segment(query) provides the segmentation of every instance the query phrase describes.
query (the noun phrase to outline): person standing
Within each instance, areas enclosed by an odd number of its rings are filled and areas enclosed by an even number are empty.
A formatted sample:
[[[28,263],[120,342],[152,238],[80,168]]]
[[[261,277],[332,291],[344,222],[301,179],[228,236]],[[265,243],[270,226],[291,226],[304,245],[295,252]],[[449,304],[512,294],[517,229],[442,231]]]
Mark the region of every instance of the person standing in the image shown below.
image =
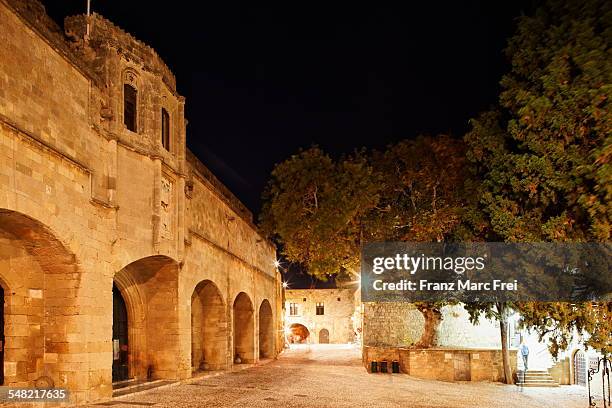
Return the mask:
[[[528,363],[529,349],[527,345],[525,343],[522,339],[521,344],[519,350],[522,357],[525,373],[528,369]]]

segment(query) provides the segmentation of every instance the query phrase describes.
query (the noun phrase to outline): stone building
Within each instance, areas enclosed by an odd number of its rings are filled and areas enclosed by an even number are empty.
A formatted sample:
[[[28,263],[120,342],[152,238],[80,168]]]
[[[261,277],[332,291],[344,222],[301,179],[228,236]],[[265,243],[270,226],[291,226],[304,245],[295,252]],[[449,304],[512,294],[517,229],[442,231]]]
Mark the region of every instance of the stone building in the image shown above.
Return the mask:
[[[339,288],[337,289],[290,289],[285,292],[285,319],[286,333],[290,340],[309,343],[351,343],[355,341],[359,325],[359,304],[356,298],[356,288]]]
[[[155,51],[97,14],[66,18],[63,31],[47,16],[43,6],[35,0],[0,0],[0,292],[3,308],[0,338],[3,342],[0,380],[7,386],[51,385],[70,388],[72,403],[111,397],[114,383],[128,379],[185,379],[202,369],[229,369],[239,355],[241,362],[252,363],[276,356],[282,345],[280,276],[274,265],[276,249],[259,234],[252,221],[252,215],[186,147],[185,99],[177,93],[174,76]]]

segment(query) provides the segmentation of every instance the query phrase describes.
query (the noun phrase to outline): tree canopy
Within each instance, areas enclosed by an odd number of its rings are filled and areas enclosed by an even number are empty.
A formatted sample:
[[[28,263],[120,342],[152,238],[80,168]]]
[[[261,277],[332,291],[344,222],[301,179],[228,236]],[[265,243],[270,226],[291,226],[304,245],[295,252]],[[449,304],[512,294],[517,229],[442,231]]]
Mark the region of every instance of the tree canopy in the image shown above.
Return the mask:
[[[612,170],[609,163],[612,153],[611,115],[609,106],[612,90],[612,51],[609,44],[612,34],[612,7],[609,2],[596,0],[582,1],[549,2],[533,16],[524,16],[519,19],[516,34],[510,38],[506,51],[513,69],[501,79],[502,90],[498,108],[484,113],[472,121],[472,129],[465,137],[470,160],[481,183],[479,210],[488,218],[488,238],[515,241],[605,241],[610,239],[610,220],[612,216]]]
[[[365,216],[378,205],[380,184],[374,171],[363,155],[359,153],[335,161],[316,146],[291,157],[274,168],[271,180],[264,194],[264,204],[261,217],[262,228],[270,235],[282,242],[283,254],[289,261],[304,265],[310,274],[322,279],[343,271],[357,273]]]
[[[512,68],[501,80],[502,90],[498,106],[471,120],[472,130],[466,134],[467,154],[478,199],[466,213],[465,222],[470,225],[475,235],[487,240],[518,242],[609,242],[612,192],[612,170],[609,165],[612,152],[611,116],[609,105],[612,89],[612,4],[599,0],[577,1],[548,1],[532,16],[522,16],[506,50]],[[611,303],[586,303],[582,304],[529,302],[513,305],[521,314],[524,327],[534,330],[549,340],[549,347],[553,355],[567,347],[573,335],[584,333],[586,345],[609,354],[612,337]],[[495,305],[481,304],[468,306],[474,319],[480,314],[491,315]]]

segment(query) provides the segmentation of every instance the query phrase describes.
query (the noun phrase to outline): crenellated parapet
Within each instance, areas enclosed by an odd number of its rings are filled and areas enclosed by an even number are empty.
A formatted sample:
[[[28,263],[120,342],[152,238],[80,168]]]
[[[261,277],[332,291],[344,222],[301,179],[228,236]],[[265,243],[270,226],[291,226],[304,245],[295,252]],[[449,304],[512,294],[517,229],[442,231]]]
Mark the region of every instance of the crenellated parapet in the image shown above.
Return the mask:
[[[142,66],[143,70],[150,72],[161,77],[166,85],[174,92],[176,92],[176,80],[173,73],[154,49],[136,38],[113,23],[100,15],[96,13],[92,13],[88,19],[86,15],[78,15],[66,17],[64,21],[64,25],[66,36],[77,42],[87,39],[89,46],[95,50],[104,47],[109,47],[114,49],[126,59]],[[89,34],[87,37],[87,23],[89,19]]]

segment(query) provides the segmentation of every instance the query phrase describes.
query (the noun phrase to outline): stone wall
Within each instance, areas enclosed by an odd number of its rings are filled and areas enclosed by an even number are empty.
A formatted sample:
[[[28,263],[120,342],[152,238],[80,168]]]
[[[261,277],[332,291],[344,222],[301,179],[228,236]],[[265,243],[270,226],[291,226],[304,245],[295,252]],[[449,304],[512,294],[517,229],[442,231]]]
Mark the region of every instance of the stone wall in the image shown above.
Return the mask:
[[[552,378],[560,385],[568,385],[572,384],[570,358],[563,358],[558,361],[548,370]]]
[[[399,362],[401,372],[419,378],[444,381],[481,381],[500,382],[504,380],[501,350],[479,349],[442,348],[420,349],[412,349],[393,347],[379,347],[365,346],[363,352],[363,362],[366,369],[370,371],[372,361],[380,362],[384,360],[388,361],[388,368],[391,373],[391,364],[394,360]],[[510,355],[510,367],[516,367],[516,350],[511,350]]]
[[[399,302],[371,303],[373,302],[364,303],[364,314],[363,318],[364,332],[364,344],[374,346],[410,347],[417,343],[423,333],[424,319],[422,315],[413,304]],[[444,347],[497,348],[501,347],[499,327],[498,323],[482,318],[476,326],[470,322],[468,314],[461,305],[455,305],[442,307],[442,320],[438,329],[438,345]]]
[[[499,324],[483,318],[474,326],[469,320],[469,316],[462,305],[445,306],[441,309],[442,319],[438,329],[438,348],[424,349],[413,348],[423,334],[424,318],[413,304],[397,302],[373,303],[364,303],[363,327],[364,335],[363,364],[369,371],[371,361],[380,361],[384,359],[389,362],[396,360],[400,362],[402,372],[421,378],[449,381],[461,380],[480,381],[503,381],[503,372]],[[511,367],[516,371],[516,350],[511,350]]]
[[[280,275],[274,266],[275,248],[256,231],[249,212],[193,157],[187,160],[184,100],[176,91],[173,74],[154,51],[97,14],[90,18],[90,38],[84,39],[84,16],[67,19],[66,35],[44,14],[44,9],[36,0],[0,0],[0,284],[4,292],[5,343],[4,386],[29,386],[42,379],[59,387],[69,387],[73,403],[109,398],[112,394],[113,336],[113,284],[117,287],[127,307],[129,377],[138,379],[155,378],[178,379],[190,377],[199,364],[192,364],[192,344],[206,348],[212,344],[222,351],[213,368],[230,368],[238,339],[252,351],[252,361],[259,360],[260,342],[275,355],[281,348]],[[137,129],[133,132],[125,128],[123,114],[123,84],[137,88]],[[234,338],[235,300],[239,297],[249,300],[241,303],[251,329],[248,338]],[[161,144],[161,108],[170,113],[171,145],[167,151]],[[202,320],[202,310],[192,311],[192,304],[204,308],[214,293],[214,315]],[[197,286],[210,283],[200,302],[191,302]],[[203,329],[192,332],[192,319]],[[204,330],[200,324],[213,325],[217,330]],[[266,301],[272,306],[272,325],[270,319]],[[217,341],[207,342],[211,332]],[[192,338],[202,332],[202,339]]]
[[[286,326],[289,327],[293,324],[303,324],[311,334],[307,340],[310,343],[320,343],[321,330],[327,330],[329,334],[329,343],[349,343],[355,341],[355,321],[358,311],[355,306],[355,289],[340,288],[342,289],[292,289],[286,290],[285,298]],[[316,315],[316,304],[321,302],[324,306],[324,315]],[[298,310],[298,315],[290,315],[290,303],[296,303]]]

